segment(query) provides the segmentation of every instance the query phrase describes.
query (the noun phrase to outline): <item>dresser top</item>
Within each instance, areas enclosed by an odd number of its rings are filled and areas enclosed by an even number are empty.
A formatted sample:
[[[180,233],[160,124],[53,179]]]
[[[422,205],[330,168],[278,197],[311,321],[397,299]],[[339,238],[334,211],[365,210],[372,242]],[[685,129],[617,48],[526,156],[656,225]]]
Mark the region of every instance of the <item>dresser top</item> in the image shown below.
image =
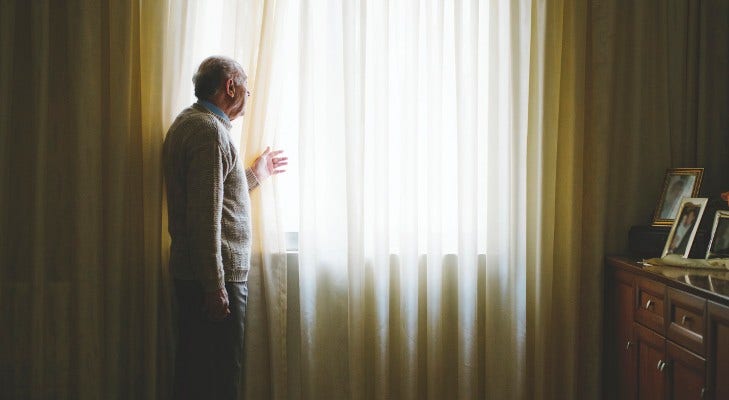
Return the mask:
[[[689,268],[682,268],[663,266],[648,266],[644,265],[637,259],[626,257],[615,257],[611,256],[607,258],[608,264],[614,267],[627,270],[663,282],[670,286],[678,288],[707,298],[714,301],[727,305],[729,305],[729,270],[720,270]]]

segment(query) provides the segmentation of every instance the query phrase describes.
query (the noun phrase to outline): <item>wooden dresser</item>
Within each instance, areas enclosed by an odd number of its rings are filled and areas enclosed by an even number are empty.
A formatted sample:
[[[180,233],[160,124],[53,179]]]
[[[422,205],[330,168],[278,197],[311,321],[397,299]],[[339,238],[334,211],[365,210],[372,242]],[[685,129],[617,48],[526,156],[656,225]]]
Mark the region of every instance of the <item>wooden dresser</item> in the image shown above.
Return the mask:
[[[663,267],[646,267],[631,259],[622,257],[607,257],[605,278],[604,399],[632,400],[665,399],[706,399],[729,400],[729,272]]]

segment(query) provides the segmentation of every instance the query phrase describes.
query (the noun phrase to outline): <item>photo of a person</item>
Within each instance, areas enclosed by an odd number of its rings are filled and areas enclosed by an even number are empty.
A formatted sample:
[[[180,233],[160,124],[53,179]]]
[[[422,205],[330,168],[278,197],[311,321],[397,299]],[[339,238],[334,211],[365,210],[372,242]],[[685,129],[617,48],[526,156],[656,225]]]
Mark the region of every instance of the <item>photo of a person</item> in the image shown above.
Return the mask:
[[[690,251],[695,234],[699,225],[700,220],[707,203],[708,199],[702,198],[685,198],[681,203],[679,209],[678,216],[675,220],[667,240],[662,256],[673,254],[677,254],[687,258]]]
[[[716,224],[709,250],[709,258],[722,258],[729,257],[729,213],[720,213],[717,216]]]
[[[696,222],[698,214],[699,206],[687,205],[682,212],[670,246],[669,245],[668,254],[681,254],[685,252],[691,233],[693,227]]]
[[[652,226],[672,226],[678,218],[682,202],[689,198],[693,198],[698,195],[701,186],[703,175],[703,168],[668,168],[665,173],[662,190],[653,217]]]
[[[678,213],[682,198],[691,197],[696,176],[690,175],[671,175],[667,186],[668,188],[665,195],[658,214],[658,219],[675,219]]]

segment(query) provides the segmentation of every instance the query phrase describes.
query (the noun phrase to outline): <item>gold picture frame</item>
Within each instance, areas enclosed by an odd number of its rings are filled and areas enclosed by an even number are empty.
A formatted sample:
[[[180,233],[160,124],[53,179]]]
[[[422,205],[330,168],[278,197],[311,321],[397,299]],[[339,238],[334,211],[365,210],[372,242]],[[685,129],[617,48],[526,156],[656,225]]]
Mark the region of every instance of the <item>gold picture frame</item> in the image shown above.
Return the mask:
[[[672,168],[666,170],[663,187],[659,201],[655,210],[652,225],[655,226],[669,226],[673,225],[681,203],[684,198],[694,198],[698,196],[702,181],[704,168]]]
[[[673,224],[664,247],[661,257],[664,257],[669,254],[676,254],[681,256],[687,258],[689,254],[704,211],[708,202],[708,198],[684,198],[681,202],[678,215]]]
[[[715,258],[729,258],[729,211],[720,210],[716,212],[712,229],[711,236],[707,250],[706,259]]]

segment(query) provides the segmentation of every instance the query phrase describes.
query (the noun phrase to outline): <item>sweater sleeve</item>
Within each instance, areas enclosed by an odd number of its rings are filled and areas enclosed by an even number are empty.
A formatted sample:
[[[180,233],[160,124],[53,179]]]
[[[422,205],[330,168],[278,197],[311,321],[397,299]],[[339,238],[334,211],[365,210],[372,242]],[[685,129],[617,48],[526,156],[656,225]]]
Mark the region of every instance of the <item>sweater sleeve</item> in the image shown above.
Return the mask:
[[[187,229],[190,236],[191,263],[196,277],[201,283],[206,292],[216,291],[224,287],[224,275],[221,244],[221,221],[224,190],[223,186],[224,178],[224,160],[223,153],[218,143],[213,140],[199,145],[191,151],[188,158],[187,183]]]
[[[255,175],[255,174],[252,169],[253,168],[246,168],[245,173],[248,185],[248,191],[250,192],[252,191],[260,185],[260,183]]]

